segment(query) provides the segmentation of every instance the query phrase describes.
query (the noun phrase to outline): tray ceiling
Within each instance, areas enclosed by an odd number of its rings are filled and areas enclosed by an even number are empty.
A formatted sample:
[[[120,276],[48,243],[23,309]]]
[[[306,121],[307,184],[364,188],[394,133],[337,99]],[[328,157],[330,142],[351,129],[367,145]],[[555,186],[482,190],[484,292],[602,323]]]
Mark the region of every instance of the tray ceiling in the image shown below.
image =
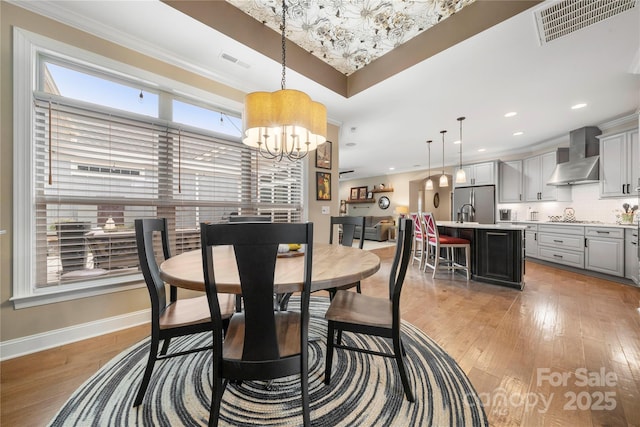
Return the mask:
[[[401,1],[375,0],[348,2],[320,0],[322,1],[288,1],[287,8],[285,36],[291,41],[347,76],[382,56],[474,2],[474,0],[455,0]],[[282,3],[277,0],[226,0],[231,4],[277,32],[281,32],[282,16]]]

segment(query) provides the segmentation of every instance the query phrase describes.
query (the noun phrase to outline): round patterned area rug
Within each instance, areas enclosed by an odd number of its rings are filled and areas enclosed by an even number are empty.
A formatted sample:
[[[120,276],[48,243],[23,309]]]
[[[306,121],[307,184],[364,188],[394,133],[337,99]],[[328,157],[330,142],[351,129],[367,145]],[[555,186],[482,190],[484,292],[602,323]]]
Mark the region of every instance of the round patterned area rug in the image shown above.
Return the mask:
[[[326,322],[323,317],[328,307],[328,298],[312,297],[311,307],[310,336],[317,338],[309,343],[309,382],[312,426],[484,426],[488,424],[480,399],[465,374],[453,359],[425,334],[410,324],[403,323],[402,330],[407,356],[405,362],[416,401],[412,404],[405,399],[398,371],[393,359],[339,350],[334,354],[332,381],[328,386],[323,383],[326,346]],[[148,352],[148,340],[144,340],[114,358],[76,391],[49,424],[53,426],[198,426],[207,425],[211,395],[211,353],[207,351],[157,362],[143,403],[137,408],[132,407],[145,365]],[[269,383],[245,381],[240,386],[229,384],[223,396],[220,426],[298,426],[302,424],[299,376],[290,376]],[[390,347],[389,341],[344,333],[343,341],[388,351]],[[205,344],[211,341],[210,333],[197,336],[172,340],[171,350]],[[291,300],[290,307],[294,308],[297,301]]]

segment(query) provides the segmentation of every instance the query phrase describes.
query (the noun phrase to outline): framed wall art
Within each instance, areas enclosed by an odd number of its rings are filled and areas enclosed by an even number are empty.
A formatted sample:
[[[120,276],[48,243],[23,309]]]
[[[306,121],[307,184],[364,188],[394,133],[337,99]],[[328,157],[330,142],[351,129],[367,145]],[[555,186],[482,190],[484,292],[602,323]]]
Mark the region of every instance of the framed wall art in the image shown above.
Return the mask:
[[[316,200],[331,200],[331,174],[324,172],[316,172]]]
[[[350,190],[350,195],[349,199],[352,200],[357,200],[358,198],[358,187],[352,187]]]
[[[365,200],[367,199],[368,191],[368,187],[366,186],[361,186],[363,187],[358,187],[358,200]]]
[[[326,142],[318,146],[316,150],[316,168],[327,169],[332,169],[332,142],[326,140]]]

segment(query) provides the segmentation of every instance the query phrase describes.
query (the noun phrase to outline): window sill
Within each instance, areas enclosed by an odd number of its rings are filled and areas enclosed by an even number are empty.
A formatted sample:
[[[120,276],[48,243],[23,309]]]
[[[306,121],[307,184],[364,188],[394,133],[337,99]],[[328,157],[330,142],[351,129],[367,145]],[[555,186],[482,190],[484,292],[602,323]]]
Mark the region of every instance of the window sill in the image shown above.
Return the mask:
[[[78,299],[103,295],[111,293],[137,289],[146,286],[143,278],[141,274],[136,274],[124,279],[119,277],[117,282],[108,282],[88,287],[84,284],[70,285],[64,289],[51,289],[39,290],[30,295],[9,298],[13,303],[16,310],[38,306],[63,302]]]

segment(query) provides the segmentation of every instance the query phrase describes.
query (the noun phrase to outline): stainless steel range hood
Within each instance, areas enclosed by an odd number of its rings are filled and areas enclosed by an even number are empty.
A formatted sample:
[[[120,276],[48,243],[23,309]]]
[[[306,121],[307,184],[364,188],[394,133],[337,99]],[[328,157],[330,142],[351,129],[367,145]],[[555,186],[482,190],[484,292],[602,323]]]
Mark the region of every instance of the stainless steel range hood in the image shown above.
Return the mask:
[[[547,184],[552,185],[563,185],[578,184],[598,182],[599,178],[599,142],[596,137],[602,133],[599,128],[593,126],[577,129],[570,132],[570,144],[569,148],[559,148],[557,154],[558,163]]]

